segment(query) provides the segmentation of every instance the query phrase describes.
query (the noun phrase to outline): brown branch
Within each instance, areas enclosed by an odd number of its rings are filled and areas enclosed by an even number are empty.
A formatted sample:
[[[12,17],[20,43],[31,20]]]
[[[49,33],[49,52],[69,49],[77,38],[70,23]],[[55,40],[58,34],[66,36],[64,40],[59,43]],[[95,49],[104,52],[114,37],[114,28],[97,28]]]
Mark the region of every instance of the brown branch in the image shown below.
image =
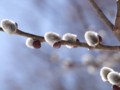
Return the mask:
[[[120,0],[118,0],[117,3],[117,11],[115,23],[115,27],[114,27],[113,31],[120,42]]]
[[[44,37],[37,35],[32,34],[24,32],[18,29],[15,34],[18,35],[26,37],[30,37],[31,38],[40,40],[41,42],[45,42]]]
[[[15,34],[21,36],[27,37],[40,40],[41,42],[45,42],[44,37],[37,35],[32,34],[25,32],[22,31],[18,29],[17,30]],[[4,32],[2,28],[0,26],[0,31]]]
[[[61,44],[64,45],[74,45],[80,47],[88,48],[89,49],[93,49],[106,50],[113,50],[120,51],[120,46],[112,46],[100,44],[98,46],[94,47],[94,48],[89,46],[87,43],[82,42],[78,42],[72,43],[67,41],[63,41],[62,39]]]
[[[83,48],[93,49],[106,50],[111,50],[120,51],[120,46],[112,46],[100,44],[98,46],[94,47],[94,48],[89,46],[87,43],[81,42],[77,41],[79,42],[70,42],[62,40],[60,42],[61,45],[71,45],[79,47],[85,47]],[[31,38],[38,39],[42,42],[45,42],[45,40],[43,36],[36,35],[24,32],[18,29],[16,33],[14,34],[17,35],[18,35]],[[0,30],[1,31],[3,31],[1,27]]]
[[[112,30],[113,30],[114,26],[110,21],[109,19],[108,21],[108,19],[99,7],[94,0],[89,0],[92,5],[96,11],[98,15],[107,26]]]

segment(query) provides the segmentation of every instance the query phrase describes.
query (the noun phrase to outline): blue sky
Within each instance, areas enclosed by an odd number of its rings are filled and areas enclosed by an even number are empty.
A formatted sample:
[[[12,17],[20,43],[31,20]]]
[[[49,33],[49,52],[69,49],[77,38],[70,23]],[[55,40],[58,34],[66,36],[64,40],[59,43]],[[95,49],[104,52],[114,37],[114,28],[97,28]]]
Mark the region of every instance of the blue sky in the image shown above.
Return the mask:
[[[101,79],[97,77],[99,77],[99,72],[93,76],[88,74],[84,69],[79,71],[78,69],[75,71],[66,71],[60,68],[53,68],[53,67],[50,62],[49,64],[50,56],[54,53],[58,54],[59,57],[61,61],[68,60],[66,59],[71,59],[80,62],[82,61],[82,55],[89,53],[94,54],[92,55],[97,55],[101,52],[97,51],[89,51],[85,48],[69,49],[64,46],[63,47],[59,49],[55,49],[51,47],[45,43],[42,44],[42,48],[38,50],[30,49],[25,46],[25,40],[27,39],[20,36],[12,35],[5,34],[7,33],[0,32],[0,42],[1,40],[0,48],[1,52],[0,53],[0,90],[60,90],[56,88],[55,87],[56,83],[63,83],[59,85],[62,85],[65,89],[63,90],[77,90],[79,89],[74,89],[78,84],[76,85],[77,78],[81,79],[82,76],[84,81],[85,80],[86,86],[87,87],[83,86],[84,90],[92,90],[95,88],[95,90],[105,90],[110,88],[109,85],[102,83]],[[80,8],[84,8],[82,14],[83,12],[83,16],[76,15],[75,13],[77,12],[70,2],[70,0],[52,0],[54,1],[46,0],[41,0],[41,4],[39,0],[1,0],[0,3],[0,20],[5,19],[9,19],[13,20],[17,22],[20,29],[27,32],[43,36],[46,32],[50,31],[58,33],[62,35],[65,33],[70,32],[78,35],[78,38],[82,41],[84,41],[84,34],[87,29],[92,28],[96,31],[100,31],[103,30],[105,34],[107,32],[110,34],[104,38],[106,44],[111,44],[111,41],[114,41],[116,43],[112,43],[112,45],[116,44],[120,44],[118,42],[110,30],[101,22],[97,16],[94,11],[90,5],[87,0],[83,0],[79,1]],[[105,13],[112,22],[114,23],[115,17],[115,12],[116,7],[114,1],[110,0],[110,3],[105,9],[104,3],[100,3],[101,6]],[[81,20],[82,17],[85,18],[86,22],[88,26],[86,28]],[[89,85],[91,82],[93,78],[93,82],[100,83],[95,87],[91,84]],[[91,78],[89,84],[87,80],[86,80],[90,78]],[[79,72],[87,74],[85,76]],[[110,39],[109,41],[109,37],[114,37]],[[112,15],[108,12],[111,11]],[[101,0],[101,2],[104,1],[105,0]]]

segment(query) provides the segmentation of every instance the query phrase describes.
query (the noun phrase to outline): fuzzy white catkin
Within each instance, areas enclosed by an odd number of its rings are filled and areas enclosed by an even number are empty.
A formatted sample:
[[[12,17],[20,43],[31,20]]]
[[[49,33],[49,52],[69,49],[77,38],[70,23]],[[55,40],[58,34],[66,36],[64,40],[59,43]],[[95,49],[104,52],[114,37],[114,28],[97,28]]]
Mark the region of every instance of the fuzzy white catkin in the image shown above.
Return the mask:
[[[97,33],[93,31],[87,31],[84,36],[86,41],[88,45],[94,47],[98,45],[100,41],[99,42],[99,37],[98,33]]]
[[[3,19],[2,21],[1,19],[0,25],[1,27],[4,31],[5,32],[9,34],[14,34],[18,28],[17,24],[15,24],[17,23],[13,21],[8,19]]]
[[[109,73],[113,71],[113,69],[107,67],[103,67],[100,71],[100,74],[101,78],[104,82],[107,81],[108,81],[107,76]]]
[[[66,41],[72,42],[76,42],[77,40],[77,35],[69,33],[67,33],[63,35],[62,39]],[[70,45],[66,45],[67,48],[72,48],[74,47]]]
[[[26,41],[26,46],[33,49],[34,48],[33,43],[35,41],[31,38],[27,38]]]
[[[54,32],[48,32],[46,33],[45,33],[44,37],[46,42],[50,45],[52,46],[57,42],[61,40],[61,39],[60,35]]]
[[[113,85],[115,85],[120,86],[120,74],[117,72],[110,72],[107,77],[109,82]]]

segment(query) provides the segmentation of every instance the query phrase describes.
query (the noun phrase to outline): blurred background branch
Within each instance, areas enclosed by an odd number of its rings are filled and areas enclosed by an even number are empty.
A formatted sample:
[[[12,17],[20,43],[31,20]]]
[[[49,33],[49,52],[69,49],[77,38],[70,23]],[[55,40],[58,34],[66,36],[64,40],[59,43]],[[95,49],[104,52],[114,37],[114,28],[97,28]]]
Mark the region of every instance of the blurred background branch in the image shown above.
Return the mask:
[[[98,15],[100,18],[100,20],[101,18],[103,22],[112,30],[113,30],[114,26],[109,19],[108,19],[100,8],[95,1],[96,0],[89,0],[92,5],[96,11]]]
[[[120,42],[120,0],[118,0],[117,2],[116,0],[117,6],[117,11],[115,23],[115,27],[114,27],[113,31],[117,37]]]

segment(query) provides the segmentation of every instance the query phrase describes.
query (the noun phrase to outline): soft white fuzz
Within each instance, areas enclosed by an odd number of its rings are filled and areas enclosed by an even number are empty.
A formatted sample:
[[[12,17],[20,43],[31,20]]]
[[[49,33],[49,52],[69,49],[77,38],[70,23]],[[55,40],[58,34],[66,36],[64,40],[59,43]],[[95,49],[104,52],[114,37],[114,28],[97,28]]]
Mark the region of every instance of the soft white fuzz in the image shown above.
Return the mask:
[[[86,41],[88,45],[93,47],[97,46],[100,42],[98,33],[97,33],[93,31],[87,31],[84,36]]]
[[[67,33],[63,35],[62,39],[69,42],[75,42],[79,39],[77,39],[77,35],[69,33]],[[70,45],[66,45],[67,48],[73,48],[75,46]]]
[[[2,21],[1,19],[0,25],[1,27],[4,31],[5,32],[9,34],[14,34],[18,28],[17,24],[15,24],[17,23],[11,20],[5,19],[4,19]]]
[[[117,72],[110,72],[107,77],[109,82],[113,85],[115,85],[120,86],[120,74]]]
[[[34,39],[30,38],[27,38],[26,42],[26,46],[33,49],[35,47],[33,45]]]
[[[53,47],[53,46],[55,43],[60,41],[61,39],[60,35],[56,33],[52,32],[49,32],[45,33],[44,37],[46,42]]]
[[[119,0],[116,0],[117,3]]]
[[[108,81],[107,77],[109,73],[113,71],[112,69],[107,67],[103,67],[102,69],[101,67],[100,74],[100,75],[102,79],[104,82]]]

